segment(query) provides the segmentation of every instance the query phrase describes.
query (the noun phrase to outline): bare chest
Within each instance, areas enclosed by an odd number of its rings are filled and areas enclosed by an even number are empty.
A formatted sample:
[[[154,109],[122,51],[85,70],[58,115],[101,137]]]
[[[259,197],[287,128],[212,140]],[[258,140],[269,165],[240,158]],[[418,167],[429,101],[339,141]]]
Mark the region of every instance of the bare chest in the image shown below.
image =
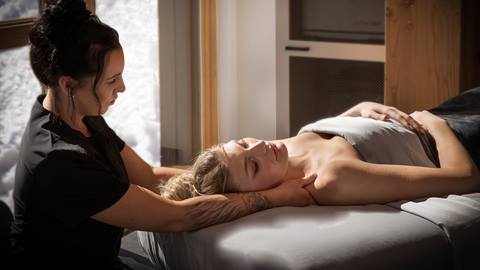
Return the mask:
[[[304,151],[308,151],[306,158],[308,159],[310,166],[310,170],[314,171],[318,171],[324,164],[328,164],[330,161],[338,159],[358,159],[362,160],[361,156],[350,143],[340,136],[325,134],[305,133],[302,139],[303,143]]]

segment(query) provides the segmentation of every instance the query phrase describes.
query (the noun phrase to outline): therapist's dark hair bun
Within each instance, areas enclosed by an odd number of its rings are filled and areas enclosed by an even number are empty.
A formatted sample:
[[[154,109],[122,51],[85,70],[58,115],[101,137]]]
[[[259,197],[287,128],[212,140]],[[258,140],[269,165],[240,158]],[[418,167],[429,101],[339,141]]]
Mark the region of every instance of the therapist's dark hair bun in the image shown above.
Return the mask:
[[[42,15],[30,31],[29,38],[31,44],[30,53],[30,62],[35,75],[42,84],[55,88],[58,84],[59,77],[63,75],[70,76],[79,80],[86,76],[96,75],[95,85],[103,70],[105,54],[112,49],[120,47],[118,33],[111,27],[103,23],[87,9],[85,3],[81,0],[58,0],[54,1],[47,1],[46,7]]]
[[[86,9],[86,4],[82,1],[68,0],[66,1],[50,1],[42,17],[43,23],[40,33],[45,35],[46,38],[53,44],[57,46],[65,46],[72,42],[72,37],[87,23],[92,13]],[[32,39],[32,44],[35,44],[35,40]],[[37,37],[34,35],[30,37]]]

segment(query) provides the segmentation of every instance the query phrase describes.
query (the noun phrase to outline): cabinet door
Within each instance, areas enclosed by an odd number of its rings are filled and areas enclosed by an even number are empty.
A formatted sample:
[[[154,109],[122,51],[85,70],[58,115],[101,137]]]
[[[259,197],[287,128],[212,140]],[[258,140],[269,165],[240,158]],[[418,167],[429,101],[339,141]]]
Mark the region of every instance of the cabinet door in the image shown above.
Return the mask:
[[[295,134],[299,125],[306,121],[333,114],[358,101],[368,99],[372,100],[383,101],[383,64],[385,60],[385,46],[381,44],[356,43],[343,39],[344,43],[339,41],[337,36],[336,41],[321,41],[310,38],[301,39],[301,35],[295,34],[291,35],[290,27],[292,23],[290,19],[290,0],[276,0],[276,7],[276,134],[276,138],[283,138]],[[353,81],[345,77],[342,84],[341,74],[356,76],[358,70],[362,65],[367,68],[362,71],[373,71],[372,77],[378,79],[370,79],[371,85],[359,83],[347,84]],[[316,108],[311,108],[312,105],[304,103],[311,94],[310,103],[315,99],[329,102],[327,107],[317,103]],[[333,74],[330,80],[324,83],[319,82],[320,78],[329,79],[325,76],[327,71]],[[296,112],[290,111],[296,107],[300,109]],[[370,77],[366,76],[364,81],[368,81]],[[372,91],[374,87],[378,91]],[[338,101],[344,102],[338,105]],[[342,96],[347,98],[342,100]]]

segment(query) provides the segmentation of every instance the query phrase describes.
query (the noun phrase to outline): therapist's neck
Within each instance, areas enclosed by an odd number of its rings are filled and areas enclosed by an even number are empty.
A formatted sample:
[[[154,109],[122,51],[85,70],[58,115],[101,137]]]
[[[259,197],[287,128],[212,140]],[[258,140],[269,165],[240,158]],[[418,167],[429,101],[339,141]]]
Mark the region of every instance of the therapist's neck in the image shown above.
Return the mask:
[[[85,125],[82,120],[84,116],[74,111],[73,118],[68,108],[68,97],[59,93],[57,99],[55,99],[52,89],[48,88],[47,87],[46,96],[42,103],[43,107],[50,112],[59,117],[72,128],[84,133],[85,129]],[[54,104],[57,103],[57,106]]]

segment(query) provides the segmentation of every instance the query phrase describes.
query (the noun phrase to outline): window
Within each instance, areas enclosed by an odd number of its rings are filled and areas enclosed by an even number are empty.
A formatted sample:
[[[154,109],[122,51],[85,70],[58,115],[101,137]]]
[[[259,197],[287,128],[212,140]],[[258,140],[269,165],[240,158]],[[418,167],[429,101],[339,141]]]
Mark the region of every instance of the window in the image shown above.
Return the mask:
[[[41,93],[41,87],[30,68],[29,59],[28,34],[34,22],[39,15],[43,6],[43,1],[33,0],[11,0],[7,1],[0,1],[0,38],[0,73],[0,200],[4,201],[13,208],[12,195],[14,183],[15,166],[18,156],[19,146],[24,129],[30,115],[30,111],[36,96]],[[94,0],[87,0],[87,6],[90,10],[94,10]]]
[[[18,0],[20,1],[4,1],[0,2],[0,54],[0,174],[0,199],[4,201],[11,207],[14,205],[11,198],[14,182],[15,165],[18,157],[18,149],[25,124],[30,114],[30,109],[35,96],[39,94],[41,89],[30,68],[28,54],[28,33],[34,21],[39,14],[41,6],[39,1]]]
[[[105,23],[118,31],[125,58],[125,64],[123,75],[126,91],[121,94],[115,105],[110,108],[104,117],[113,130],[146,161],[153,165],[160,165],[160,137],[159,88],[159,65],[158,0],[124,0],[120,1],[114,0],[96,0],[96,8],[97,16]]]

